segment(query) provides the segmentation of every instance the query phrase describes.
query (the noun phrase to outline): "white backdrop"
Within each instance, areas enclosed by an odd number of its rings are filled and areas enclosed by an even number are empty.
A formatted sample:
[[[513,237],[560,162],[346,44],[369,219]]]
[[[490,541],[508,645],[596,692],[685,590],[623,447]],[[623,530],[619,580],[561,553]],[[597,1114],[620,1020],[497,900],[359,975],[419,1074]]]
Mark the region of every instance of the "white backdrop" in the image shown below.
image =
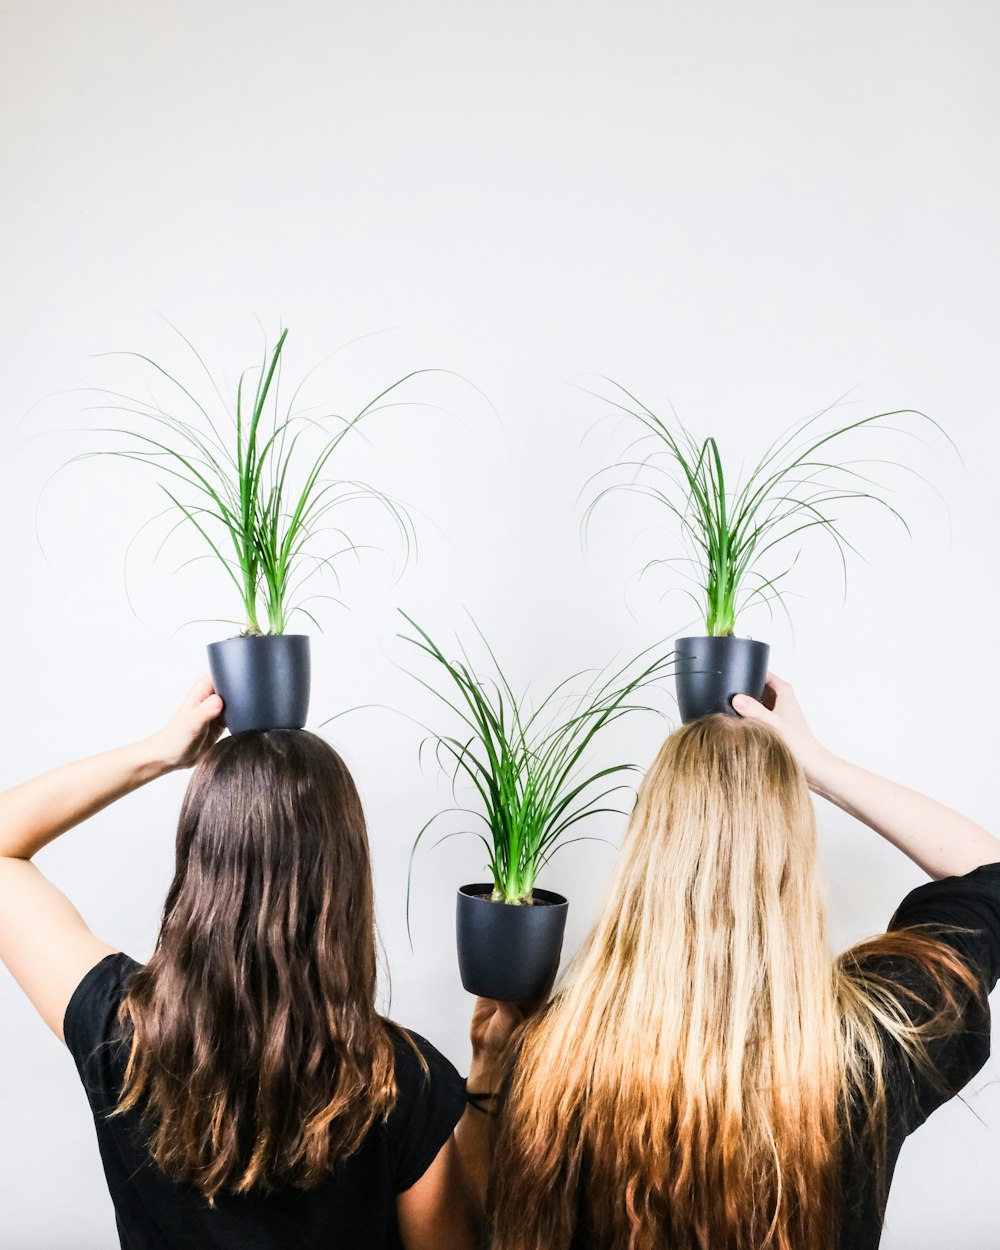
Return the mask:
[[[991,529],[998,436],[995,409],[1000,11],[986,1],[738,4],[373,2],[26,3],[0,4],[0,199],[3,495],[5,784],[153,729],[204,665],[202,646],[226,628],[185,622],[236,614],[226,586],[203,565],[171,575],[193,547],[132,560],[135,617],[122,589],[125,546],[156,502],[142,471],[100,460],[73,466],[46,490],[38,522],[49,568],[33,533],[35,506],[48,473],[83,446],[86,396],[68,389],[126,377],[95,353],[132,348],[184,368],[167,316],[193,338],[228,385],[260,349],[257,323],[289,325],[287,376],[296,378],[340,343],[377,330],[318,374],[313,397],[348,408],[413,366],[452,368],[484,389],[503,427],[473,390],[445,377],[422,379],[418,397],[454,415],[416,408],[384,413],[344,458],[344,473],[370,476],[419,511],[420,558],[395,584],[378,556],[346,582],[351,611],[329,610],[316,641],[312,724],[357,703],[383,703],[423,716],[431,706],[400,667],[414,662],[396,636],[400,605],[446,640],[474,614],[519,682],[547,687],[572,668],[601,663],[687,627],[691,611],[656,585],[627,586],[645,548],[633,540],[650,517],[626,500],[599,516],[590,550],[580,550],[578,493],[588,474],[623,448],[610,425],[581,440],[601,409],[566,383],[589,371],[615,376],[662,412],[672,403],[694,429],[718,434],[738,462],[787,424],[854,388],[847,414],[912,404],[936,416],[962,447],[964,468],[939,445],[895,445],[945,496],[915,484],[900,491],[914,541],[864,509],[844,519],[868,560],[853,562],[846,601],[829,551],[811,546],[795,570],[794,627],[748,616],[744,629],[771,638],[774,666],[796,683],[813,723],[835,749],[995,824],[996,731],[989,657],[999,607]],[[417,859],[412,954],[403,919],[407,857],[414,832],[448,796],[432,770],[417,769],[418,731],[399,716],[369,709],[330,726],[362,787],[374,849],[381,931],[392,976],[392,1011],[464,1065],[469,1004],[458,984],[451,929],[454,887],[481,874],[476,845],[452,842]],[[117,1243],[88,1111],[70,1061],[3,974],[0,1161],[3,1250],[101,1250]],[[993,1061],[965,1098],[943,1109],[903,1150],[883,1244],[891,1250],[988,1250],[999,1245],[1000,1095]],[[74,899],[98,934],[143,959],[151,949],[170,866],[181,777],[143,790],[41,854],[39,864]],[[819,812],[833,944],[877,931],[921,873],[866,830],[827,807]],[[567,849],[544,879],[571,896],[570,951],[592,915],[612,851],[598,842]],[[651,718],[626,730],[614,747],[646,765],[668,726]],[[609,820],[594,831],[616,841],[624,822]]]

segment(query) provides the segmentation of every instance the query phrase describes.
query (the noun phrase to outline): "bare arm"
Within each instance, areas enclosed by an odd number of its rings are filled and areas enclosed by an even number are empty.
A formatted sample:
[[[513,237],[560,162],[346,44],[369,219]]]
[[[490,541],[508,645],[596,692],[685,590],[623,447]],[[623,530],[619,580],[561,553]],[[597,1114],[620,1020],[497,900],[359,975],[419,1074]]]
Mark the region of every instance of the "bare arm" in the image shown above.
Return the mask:
[[[139,742],[56,768],[0,794],[0,858],[27,861],[52,840],[162,773],[163,769],[150,742]]]
[[[929,797],[870,772],[833,754],[821,745],[808,726],[790,685],[769,673],[763,704],[747,696],[735,696],[732,705],[742,716],[760,721],[778,730],[804,769],[810,788],[860,820],[913,860],[933,878],[965,874],[987,863],[1000,862],[1000,840],[977,823]]]
[[[479,1219],[485,1219],[491,1166],[498,1091],[503,1074],[511,1035],[525,1013],[514,1004],[479,998],[475,1004],[470,1032],[473,1046],[473,1057],[467,1084],[470,1100],[465,1113],[456,1128],[455,1135],[468,1199]]]
[[[467,1200],[477,1220],[485,1224],[490,1172],[492,1157],[495,1116],[495,1101],[487,1100],[480,1106],[469,1105],[455,1131],[455,1140],[460,1162],[461,1176]],[[478,1093],[485,1092],[482,1082],[473,1084],[473,1075],[470,1071],[469,1089]]]
[[[491,1160],[495,1102],[490,1096],[479,1107],[470,1101],[451,1138],[419,1181],[397,1198],[397,1212],[401,1235],[407,1250],[475,1250],[486,1221],[486,1202]],[[470,1094],[495,1095],[510,1034],[522,1015],[516,1006],[477,998],[472,1023],[473,1060],[466,1087]]]
[[[397,1197],[397,1216],[401,1238],[406,1250],[475,1250],[478,1244],[479,1221],[470,1203],[465,1188],[454,1134],[444,1145],[430,1166],[416,1183]]]
[[[150,780],[176,768],[190,766],[221,731],[217,718],[222,704],[206,676],[192,688],[179,711],[163,729],[143,741],[58,768],[0,794],[0,957],[57,1037],[63,1040],[62,1024],[70,996],[86,972],[115,948],[95,937],[70,901],[30,861],[37,851],[63,833]]]

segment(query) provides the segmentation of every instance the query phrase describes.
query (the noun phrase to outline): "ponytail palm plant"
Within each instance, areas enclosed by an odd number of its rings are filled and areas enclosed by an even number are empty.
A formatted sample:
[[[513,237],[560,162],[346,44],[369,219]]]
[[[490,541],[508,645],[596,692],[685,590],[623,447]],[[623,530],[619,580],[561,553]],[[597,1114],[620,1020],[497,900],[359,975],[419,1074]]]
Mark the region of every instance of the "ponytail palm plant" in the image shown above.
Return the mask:
[[[888,488],[880,479],[880,470],[895,462],[845,452],[865,436],[879,430],[900,432],[897,423],[917,422],[941,429],[932,419],[910,408],[881,412],[832,428],[823,424],[829,409],[798,423],[775,439],[748,471],[733,472],[724,463],[718,440],[711,436],[699,439],[678,420],[664,421],[622,387],[609,402],[639,430],[629,458],[594,476],[599,486],[584,512],[585,531],[596,507],[614,491],[636,492],[663,508],[677,528],[685,554],[655,557],[643,568],[680,565],[697,590],[685,590],[704,618],[706,634],[676,639],[675,645],[677,700],[684,722],[715,713],[734,715],[731,699],[736,692],[762,698],[769,664],[769,646],[762,641],[734,637],[738,616],[755,603],[784,606],[784,583],[799,557],[799,544],[811,530],[827,536],[838,555],[846,587],[847,554],[857,550],[841,528],[841,510],[870,503],[910,530],[900,511],[884,497]]]
[[[608,401],[639,430],[630,450],[642,451],[594,475],[599,487],[584,511],[585,528],[597,506],[612,493],[629,490],[652,500],[669,514],[687,551],[683,556],[653,558],[641,572],[657,566],[683,564],[698,590],[686,591],[695,601],[709,637],[733,636],[738,616],[754,603],[782,603],[784,584],[798,557],[798,543],[811,530],[831,539],[846,579],[847,553],[857,551],[840,526],[843,508],[870,503],[910,530],[902,514],[884,496],[888,489],[878,478],[883,467],[905,468],[894,462],[870,457],[841,459],[840,452],[856,445],[860,436],[879,430],[899,432],[896,422],[920,422],[944,433],[933,419],[910,408],[879,412],[830,429],[822,425],[829,409],[798,423],[773,441],[749,471],[732,472],[726,465],[715,437],[698,438],[676,418],[667,423],[616,383],[614,397]],[[610,474],[618,474],[623,480],[602,483]]]
[[[401,635],[435,663],[442,686],[417,678],[447,708],[455,728],[432,734],[437,760],[450,775],[454,789],[463,778],[477,797],[476,807],[448,809],[473,818],[477,826],[467,830],[480,838],[486,851],[493,901],[514,905],[531,904],[538,874],[557,850],[575,839],[566,836],[591,817],[621,810],[610,803],[613,795],[629,787],[625,780],[637,767],[624,761],[596,766],[588,762],[589,753],[608,726],[637,711],[656,711],[643,697],[644,692],[671,669],[671,657],[643,652],[627,664],[592,676],[577,672],[559,683],[533,707],[525,696],[517,695],[488,644],[489,676],[479,675],[463,648],[458,659],[450,659],[425,630],[403,612],[415,635]],[[413,846],[414,854],[425,833],[448,813],[440,812],[422,827]]]
[[[302,593],[310,579],[326,570],[337,580],[337,557],[361,552],[340,521],[341,510],[354,501],[369,500],[383,507],[396,525],[408,558],[413,540],[412,524],[402,506],[383,492],[363,482],[336,476],[333,471],[343,441],[414,373],[396,381],[351,417],[295,410],[301,383],[285,407],[279,400],[280,369],[287,329],[257,366],[242,372],[232,407],[212,380],[214,398],[204,403],[186,385],[149,358],[130,352],[170,385],[170,407],[115,393],[104,406],[133,420],[104,428],[118,443],[101,453],[133,460],[152,470],[177,519],[166,537],[182,526],[193,528],[238,595],[242,614],[240,635],[209,644],[208,655],[215,689],[223,699],[225,722],[230,731],[304,727],[308,713],[311,669],[310,638],[288,631],[289,620],[297,613],[319,626],[307,603],[336,595]]]
[[[223,411],[216,415],[180,380],[147,356],[131,353],[169,384],[177,409],[115,393],[103,407],[136,419],[131,425],[117,424],[97,431],[119,439],[121,445],[79,456],[110,455],[138,461],[153,471],[178,520],[169,533],[185,523],[195,530],[236,592],[241,606],[243,636],[282,635],[295,612],[318,624],[306,603],[313,598],[335,598],[330,595],[299,597],[303,587],[317,572],[332,570],[337,557],[362,550],[333,518],[345,505],[361,500],[372,500],[390,514],[408,557],[413,541],[412,523],[402,505],[370,484],[331,476],[336,454],[347,436],[378,409],[383,400],[415,374],[397,380],[352,416],[317,416],[294,410],[301,384],[284,409],[278,399],[280,367],[288,330],[283,331],[272,349],[266,347],[261,363],[241,373],[231,410],[213,381],[211,385]]]

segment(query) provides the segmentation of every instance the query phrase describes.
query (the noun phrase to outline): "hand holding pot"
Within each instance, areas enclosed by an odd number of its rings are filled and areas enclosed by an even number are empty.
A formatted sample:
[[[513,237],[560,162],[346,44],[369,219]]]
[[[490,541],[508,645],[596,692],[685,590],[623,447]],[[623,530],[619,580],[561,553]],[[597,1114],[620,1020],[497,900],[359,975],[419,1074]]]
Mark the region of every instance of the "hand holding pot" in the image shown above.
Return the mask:
[[[210,675],[206,673],[191,688],[177,711],[164,727],[147,740],[151,753],[165,772],[194,766],[205,751],[219,738],[224,728],[221,717],[224,702],[216,693]]]
[[[527,1014],[517,1004],[479,997],[475,1002],[470,1030],[473,1052],[469,1081],[470,1087],[485,1088],[494,1093],[514,1031]]]
[[[804,771],[810,786],[815,786],[824,761],[829,758],[829,753],[813,734],[799,705],[791,684],[768,672],[762,701],[758,701],[747,695],[735,695],[732,700],[732,707],[743,717],[764,723],[777,731],[791,750]]]

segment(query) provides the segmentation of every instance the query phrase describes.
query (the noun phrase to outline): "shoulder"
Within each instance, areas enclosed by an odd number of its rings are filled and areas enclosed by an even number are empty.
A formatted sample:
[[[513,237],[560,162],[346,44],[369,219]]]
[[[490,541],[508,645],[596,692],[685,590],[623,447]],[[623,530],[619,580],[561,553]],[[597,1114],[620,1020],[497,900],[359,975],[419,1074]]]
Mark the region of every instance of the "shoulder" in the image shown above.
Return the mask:
[[[66,1009],[63,1025],[65,1041],[81,1074],[101,1047],[112,1040],[121,999],[133,977],[142,966],[124,952],[115,952],[102,959],[85,974],[72,994]]]
[[[908,892],[888,924],[889,933],[916,928],[954,950],[979,979],[984,993],[990,993],[1000,978],[1000,863],[984,865],[967,874],[930,881]]]
[[[886,1083],[894,1090],[906,1132],[911,1131],[937,1107],[961,1090],[984,1065],[990,1054],[990,1011],[988,997],[1000,976],[1000,864],[990,864],[963,875],[928,882],[909,892],[893,914],[886,932],[848,950],[840,960],[849,978],[861,984],[885,1045]]]
[[[387,1119],[385,1128],[393,1166],[395,1191],[400,1193],[418,1180],[450,1137],[465,1108],[465,1082],[451,1062],[426,1038],[394,1022],[386,1021],[387,1028],[394,1047],[397,1090],[396,1102]]]
[[[1000,862],[982,865],[966,874],[945,877],[925,882],[908,893],[898,907],[889,928],[905,923],[909,915],[926,911],[936,914],[943,912],[949,913],[955,909],[963,911],[971,908],[985,916],[993,916],[995,907],[1000,906]]]
[[[841,964],[853,978],[896,986],[895,997],[912,1024],[925,1025],[940,1012],[942,1003],[950,1008],[956,1024],[968,1023],[988,1014],[988,997],[1000,977],[1000,864],[987,864],[965,875],[930,881],[908,892],[894,913],[885,932],[850,948],[841,958]]]

